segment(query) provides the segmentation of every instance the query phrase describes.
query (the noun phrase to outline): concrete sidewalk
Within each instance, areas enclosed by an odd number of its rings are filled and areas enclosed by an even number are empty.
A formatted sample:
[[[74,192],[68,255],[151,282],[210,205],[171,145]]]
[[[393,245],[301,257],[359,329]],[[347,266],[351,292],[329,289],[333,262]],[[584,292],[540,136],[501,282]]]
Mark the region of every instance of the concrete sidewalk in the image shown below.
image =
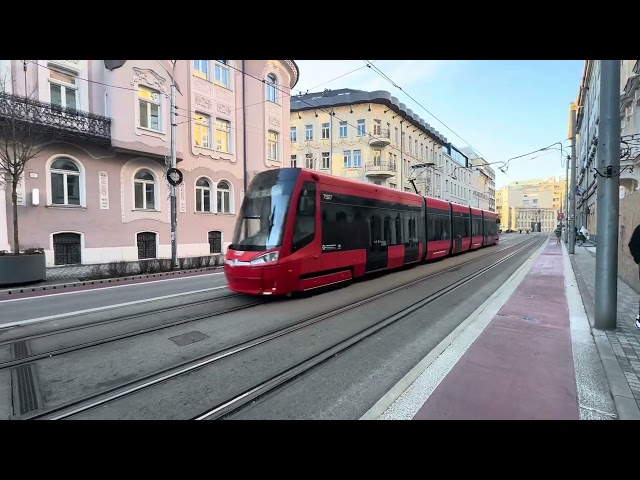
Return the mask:
[[[592,329],[607,376],[616,406],[621,419],[635,419],[640,420],[640,332],[634,326],[640,295],[618,277],[617,329],[606,331]],[[596,247],[590,243],[580,247],[576,245],[575,254],[570,256],[590,324],[594,325],[594,311],[596,264]]]
[[[614,419],[634,418],[634,413],[628,407],[617,410],[596,338],[591,330],[571,263],[564,244],[556,244],[554,238],[531,256],[511,278],[361,418],[368,419]]]

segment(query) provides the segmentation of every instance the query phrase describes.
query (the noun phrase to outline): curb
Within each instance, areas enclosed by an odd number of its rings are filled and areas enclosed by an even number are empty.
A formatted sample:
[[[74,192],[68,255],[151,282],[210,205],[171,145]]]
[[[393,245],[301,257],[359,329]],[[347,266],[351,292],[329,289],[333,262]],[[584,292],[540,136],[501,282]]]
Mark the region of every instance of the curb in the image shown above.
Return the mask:
[[[117,283],[131,280],[162,277],[173,275],[178,275],[208,271],[223,270],[223,266],[207,267],[195,269],[189,269],[167,272],[161,272],[150,274],[136,275],[121,277],[114,277],[105,279],[81,281],[40,286],[26,287],[16,287],[12,289],[0,290],[0,295],[7,295],[47,290],[52,290],[63,289],[71,287],[83,286],[99,284]]]
[[[569,255],[571,263],[583,301],[597,350],[604,368],[604,369],[618,415],[619,420],[640,420],[640,409],[638,406],[624,374],[606,334],[604,330],[594,329],[593,324],[594,313],[595,307],[594,302],[580,273],[575,263],[573,255]]]

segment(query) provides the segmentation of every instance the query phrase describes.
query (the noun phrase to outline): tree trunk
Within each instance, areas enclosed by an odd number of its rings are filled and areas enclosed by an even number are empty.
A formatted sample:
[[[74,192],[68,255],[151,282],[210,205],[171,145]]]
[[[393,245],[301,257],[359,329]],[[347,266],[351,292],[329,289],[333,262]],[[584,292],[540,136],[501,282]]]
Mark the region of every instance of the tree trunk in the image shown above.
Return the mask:
[[[18,233],[19,230],[18,225],[18,209],[17,200],[18,196],[17,194],[17,190],[19,179],[14,174],[12,181],[12,192],[13,214],[13,222],[14,252],[15,256],[20,254],[19,236]]]

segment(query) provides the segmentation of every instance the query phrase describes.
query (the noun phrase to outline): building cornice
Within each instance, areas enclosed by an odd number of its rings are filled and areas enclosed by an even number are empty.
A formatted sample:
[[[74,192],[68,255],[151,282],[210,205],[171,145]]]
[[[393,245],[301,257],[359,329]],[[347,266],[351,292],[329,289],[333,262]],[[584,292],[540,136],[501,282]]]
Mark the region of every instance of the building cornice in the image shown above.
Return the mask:
[[[400,101],[389,92],[385,91],[374,91],[370,92],[354,90],[350,90],[348,95],[340,95],[324,96],[323,92],[319,92],[296,96],[291,96],[291,111],[301,111],[368,103],[384,105],[400,115],[403,119],[412,123],[427,136],[444,145],[448,143],[447,139]]]

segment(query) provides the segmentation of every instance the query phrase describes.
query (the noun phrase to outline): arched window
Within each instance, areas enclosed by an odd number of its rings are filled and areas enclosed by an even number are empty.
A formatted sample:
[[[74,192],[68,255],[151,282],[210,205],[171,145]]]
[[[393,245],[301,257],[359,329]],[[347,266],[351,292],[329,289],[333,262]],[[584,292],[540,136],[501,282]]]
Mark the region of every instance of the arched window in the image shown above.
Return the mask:
[[[267,100],[272,102],[277,103],[277,77],[273,74],[269,74],[266,79],[266,86],[267,90],[266,92]]]
[[[59,158],[52,163],[50,168],[52,197],[52,204],[57,205],[80,205],[80,170],[77,164],[72,160],[68,158]]]
[[[155,178],[151,172],[147,170],[140,170],[135,174],[134,181],[135,209],[143,209],[152,210],[156,209],[155,188]]]
[[[211,184],[208,179],[202,177],[197,180],[196,185],[196,212],[211,212],[211,188],[212,190]]]
[[[231,213],[231,187],[229,183],[225,180],[220,180],[217,185],[217,213]]]

